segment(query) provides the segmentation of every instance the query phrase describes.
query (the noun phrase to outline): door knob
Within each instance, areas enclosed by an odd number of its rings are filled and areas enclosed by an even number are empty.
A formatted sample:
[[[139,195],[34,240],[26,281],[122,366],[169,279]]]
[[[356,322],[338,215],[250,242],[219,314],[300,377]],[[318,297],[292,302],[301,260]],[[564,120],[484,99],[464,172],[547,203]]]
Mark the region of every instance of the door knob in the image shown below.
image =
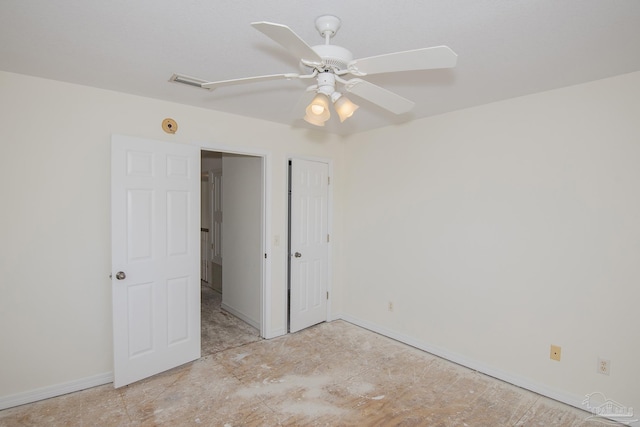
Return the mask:
[[[303,255],[302,254],[298,252],[295,252],[294,257],[299,258]]]
[[[116,279],[118,280],[122,280],[126,278],[126,274],[122,271],[120,271],[116,273]]]

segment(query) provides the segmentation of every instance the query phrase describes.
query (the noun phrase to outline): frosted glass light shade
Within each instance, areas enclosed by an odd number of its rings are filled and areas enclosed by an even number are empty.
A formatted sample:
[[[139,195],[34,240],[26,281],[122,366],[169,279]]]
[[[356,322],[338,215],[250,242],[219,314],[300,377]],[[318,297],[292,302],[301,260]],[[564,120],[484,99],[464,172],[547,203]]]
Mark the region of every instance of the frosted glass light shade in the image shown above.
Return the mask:
[[[305,121],[316,126],[325,126],[325,121],[320,119],[318,116],[306,114],[304,118]]]
[[[328,97],[323,94],[317,94],[312,101],[306,108],[306,115],[309,117],[313,117],[323,122],[329,120],[330,116]],[[305,116],[305,120],[310,121],[307,120]]]
[[[355,111],[359,108],[359,106],[350,101],[347,97],[343,96],[337,99],[334,103],[334,107],[339,117],[341,122],[352,116]]]

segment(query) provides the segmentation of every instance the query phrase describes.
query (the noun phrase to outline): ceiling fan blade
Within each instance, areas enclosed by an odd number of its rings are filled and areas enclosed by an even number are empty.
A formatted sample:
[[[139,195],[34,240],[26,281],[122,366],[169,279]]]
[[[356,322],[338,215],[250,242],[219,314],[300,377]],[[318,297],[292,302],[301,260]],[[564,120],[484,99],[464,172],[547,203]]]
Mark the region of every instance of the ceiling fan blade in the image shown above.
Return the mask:
[[[355,75],[366,75],[391,72],[434,69],[455,67],[457,60],[457,54],[447,46],[438,46],[434,47],[398,52],[354,60],[348,66],[349,72]]]
[[[236,85],[249,83],[253,83],[265,81],[298,78],[300,75],[293,73],[289,73],[285,74],[279,74],[259,76],[228,80],[214,82],[210,82],[202,83],[201,87],[206,89],[213,90],[219,87]]]
[[[298,59],[303,59],[308,61],[321,63],[322,59],[309,45],[287,26],[280,24],[265,22],[255,22],[250,24],[256,29],[264,34],[282,46]]]
[[[409,111],[414,107],[415,103],[381,87],[360,79],[355,78],[348,81],[345,85],[345,89],[349,92],[369,101],[387,110],[396,114],[401,114]]]

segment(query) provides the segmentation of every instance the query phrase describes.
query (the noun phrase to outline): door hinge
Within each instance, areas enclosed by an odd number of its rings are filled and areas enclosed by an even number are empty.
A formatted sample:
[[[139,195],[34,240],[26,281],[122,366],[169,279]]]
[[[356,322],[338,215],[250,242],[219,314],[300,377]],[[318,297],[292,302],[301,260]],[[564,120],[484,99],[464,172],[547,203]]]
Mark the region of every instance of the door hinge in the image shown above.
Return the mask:
[[[329,293],[327,290],[326,297],[328,301],[329,298]]]
[[[327,234],[327,243],[330,242],[330,236],[331,235]]]
[[[330,185],[330,178],[328,175],[328,185]]]

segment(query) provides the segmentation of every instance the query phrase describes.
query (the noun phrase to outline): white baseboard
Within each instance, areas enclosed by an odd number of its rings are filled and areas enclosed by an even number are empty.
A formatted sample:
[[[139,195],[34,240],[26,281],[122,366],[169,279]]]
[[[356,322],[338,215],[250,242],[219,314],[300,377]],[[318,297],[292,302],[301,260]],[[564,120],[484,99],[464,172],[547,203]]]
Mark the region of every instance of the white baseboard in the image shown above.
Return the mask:
[[[581,404],[585,396],[577,396],[553,389],[526,378],[493,368],[482,363],[465,357],[456,353],[422,342],[416,339],[381,326],[349,315],[342,315],[340,319],[419,349],[455,363],[498,379],[580,409],[585,411],[585,407]]]
[[[255,320],[250,318],[241,312],[229,306],[223,302],[221,304],[221,308],[239,318],[245,322],[259,330],[260,328],[259,322]]]
[[[113,372],[108,372],[60,384],[45,387],[4,397],[0,397],[0,410],[1,410],[62,395],[113,382]]]
[[[578,396],[565,393],[516,375],[496,369],[447,350],[422,342],[411,337],[373,323],[349,315],[335,314],[331,316],[331,320],[342,320],[406,344],[458,364],[490,376],[580,409],[584,410],[582,403],[584,396]],[[70,393],[113,382],[113,373],[109,372],[64,383],[33,390],[4,397],[0,397],[0,410]],[[259,328],[256,322],[230,307],[222,304],[222,308],[239,318],[255,327]],[[283,335],[285,331],[273,331],[273,337]]]
[[[342,320],[342,319],[346,320],[341,313],[332,313],[328,316],[328,320],[326,321],[330,322],[336,320]]]

